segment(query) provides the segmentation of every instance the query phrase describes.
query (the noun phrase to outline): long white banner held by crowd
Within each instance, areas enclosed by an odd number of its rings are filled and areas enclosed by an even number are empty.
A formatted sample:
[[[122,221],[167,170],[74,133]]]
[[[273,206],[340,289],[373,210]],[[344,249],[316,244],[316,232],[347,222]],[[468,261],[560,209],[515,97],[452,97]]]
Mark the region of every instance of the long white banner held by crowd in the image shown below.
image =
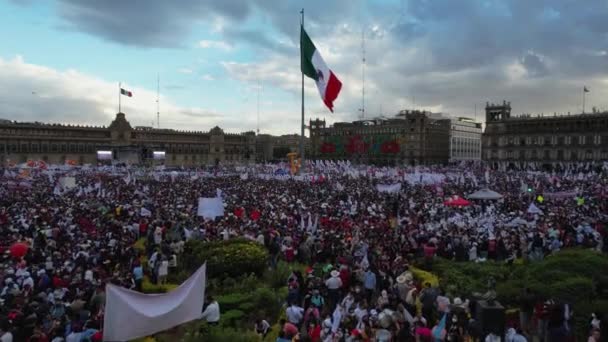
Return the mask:
[[[163,331],[184,323],[200,318],[204,302],[204,297],[206,277],[206,264],[198,269],[193,275],[173,291],[163,294],[144,294],[121,287],[109,284],[106,287],[106,298],[103,335],[104,341],[125,341],[147,336],[158,332]]]

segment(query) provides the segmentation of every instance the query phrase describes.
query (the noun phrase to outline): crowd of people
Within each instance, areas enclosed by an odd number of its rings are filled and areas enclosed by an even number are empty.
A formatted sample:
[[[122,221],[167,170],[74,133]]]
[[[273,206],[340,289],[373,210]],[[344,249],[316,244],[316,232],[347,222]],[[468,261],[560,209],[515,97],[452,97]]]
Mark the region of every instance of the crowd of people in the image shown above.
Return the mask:
[[[102,340],[105,284],[109,282],[140,291],[145,275],[153,282],[163,283],[179,263],[186,239],[216,240],[243,237],[266,245],[271,256],[269,267],[274,267],[279,259],[312,265],[305,275],[296,271],[289,279],[286,318],[278,340],[307,339],[314,341],[461,341],[471,336],[490,341],[505,331],[484,332],[468,319],[478,303],[475,297],[448,298],[432,285],[416,283],[407,263],[415,258],[439,256],[460,261],[481,262],[492,260],[509,262],[517,258],[536,260],[564,248],[580,246],[606,253],[608,213],[606,170],[599,166],[557,172],[488,170],[482,165],[423,168],[380,168],[319,164],[308,167],[313,176],[296,178],[285,176],[277,165],[169,171],[133,167],[115,168],[66,168],[42,170],[4,170],[0,186],[0,249],[3,258],[0,270],[0,341],[94,341]],[[508,341],[525,341],[532,332],[543,339],[555,334],[567,334],[567,324],[550,325],[545,311],[533,328],[529,315],[506,333]],[[197,204],[200,197],[221,197],[225,214],[210,221],[197,216]],[[446,199],[466,196],[484,186],[502,194],[501,200],[471,201],[467,206],[447,206]],[[260,319],[254,330],[266,336],[271,324]],[[599,341],[600,323],[590,329],[590,341]],[[144,254],[133,245],[141,238],[147,239]],[[534,314],[544,309],[526,301]],[[414,309],[417,299],[422,303],[422,310]]]

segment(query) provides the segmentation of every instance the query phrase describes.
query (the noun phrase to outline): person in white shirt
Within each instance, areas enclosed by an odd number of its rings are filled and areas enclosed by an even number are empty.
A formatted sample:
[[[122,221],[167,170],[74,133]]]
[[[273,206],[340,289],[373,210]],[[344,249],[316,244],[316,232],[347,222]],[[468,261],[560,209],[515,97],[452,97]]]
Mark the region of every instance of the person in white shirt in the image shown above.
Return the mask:
[[[331,272],[331,277],[325,281],[325,284],[329,290],[337,290],[341,288],[342,286],[342,282],[338,275],[341,274],[337,271],[335,270]]]
[[[351,292],[347,292],[349,293],[344,298],[341,303],[346,313],[350,312],[350,310],[355,301],[355,299],[352,293]]]
[[[10,329],[10,325],[8,321],[8,320],[3,319],[0,323],[0,342],[13,342],[13,336],[11,332],[9,331]]]
[[[0,332],[0,334],[3,334],[0,337],[0,342],[13,342],[13,336],[11,332],[3,332],[5,333]]]
[[[294,303],[292,303],[286,310],[286,312],[287,320],[291,323],[297,326],[300,324],[303,318],[304,309],[303,308],[298,306]]]
[[[87,281],[92,283],[94,280],[94,274],[92,270],[91,269],[87,269],[85,272],[84,280],[85,279]]]
[[[66,338],[66,342],[80,342],[82,334],[82,332],[80,328],[77,328],[77,329],[71,332]]]
[[[527,342],[527,339],[519,332],[513,328],[509,328],[507,331],[506,338],[506,342]]]
[[[219,303],[211,296],[209,296],[208,299],[210,303],[205,309],[201,315],[201,319],[205,319],[208,324],[215,325],[219,324],[220,316],[220,310]]]
[[[493,333],[491,333],[487,335],[485,339],[485,342],[501,342],[501,338],[500,336]]]
[[[263,320],[257,320],[255,325],[254,327],[255,333],[263,337],[261,339],[265,338],[268,333],[271,326],[267,321],[262,319]]]
[[[158,269],[158,283],[163,284],[165,284],[168,273],[169,263],[166,257],[163,257]]]
[[[155,231],[154,232],[154,240],[156,245],[160,245],[162,241],[162,227],[156,227]]]

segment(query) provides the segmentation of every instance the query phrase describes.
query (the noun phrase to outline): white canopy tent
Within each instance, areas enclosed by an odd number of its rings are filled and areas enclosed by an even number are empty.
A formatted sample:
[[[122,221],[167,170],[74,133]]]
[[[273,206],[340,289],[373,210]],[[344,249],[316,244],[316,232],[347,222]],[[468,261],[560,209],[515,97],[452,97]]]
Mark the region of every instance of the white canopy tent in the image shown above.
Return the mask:
[[[479,200],[497,200],[502,198],[504,197],[500,194],[494,191],[487,188],[485,188],[477,191],[467,196],[468,199]]]
[[[529,207],[528,207],[527,211],[529,214],[533,214],[542,215],[543,213],[544,212],[533,203],[530,203]]]

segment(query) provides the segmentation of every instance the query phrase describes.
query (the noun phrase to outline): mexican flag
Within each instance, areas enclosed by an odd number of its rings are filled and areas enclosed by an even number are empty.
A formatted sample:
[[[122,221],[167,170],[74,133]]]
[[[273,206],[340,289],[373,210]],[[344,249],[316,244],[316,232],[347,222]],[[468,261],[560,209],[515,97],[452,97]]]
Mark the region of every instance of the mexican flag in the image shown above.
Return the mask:
[[[131,97],[133,96],[132,92],[124,89],[122,88],[120,88],[120,90],[121,94],[126,96]]]
[[[317,49],[305,31],[303,27],[301,27],[300,45],[301,51],[301,70],[304,75],[315,80],[318,90],[323,101],[332,113],[333,111],[333,102],[337,97],[342,87],[342,83],[328,67]]]

